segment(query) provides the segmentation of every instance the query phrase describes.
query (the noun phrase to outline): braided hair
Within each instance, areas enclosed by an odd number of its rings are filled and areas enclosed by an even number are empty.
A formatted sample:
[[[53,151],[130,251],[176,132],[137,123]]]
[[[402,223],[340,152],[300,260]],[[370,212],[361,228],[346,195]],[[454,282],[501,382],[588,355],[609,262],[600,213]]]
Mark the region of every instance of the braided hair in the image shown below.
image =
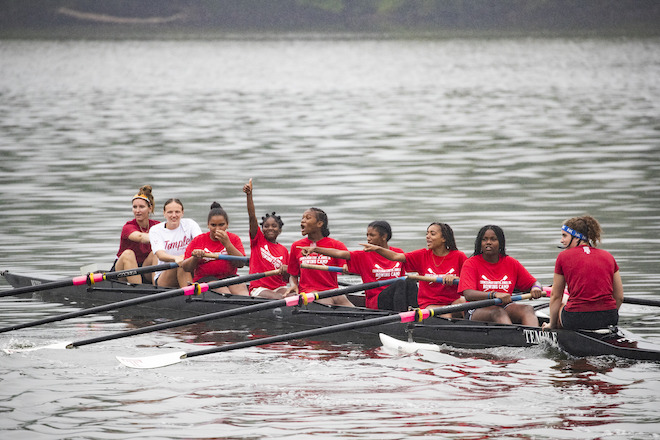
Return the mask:
[[[323,237],[327,237],[331,234],[330,233],[328,225],[328,219],[327,215],[323,210],[319,208],[312,207],[308,209],[316,214],[315,215],[317,220],[317,221],[321,221],[323,224],[321,230]]]
[[[368,226],[376,230],[380,235],[384,235],[386,237],[386,241],[390,240],[392,236],[392,230],[390,224],[386,221],[382,220],[378,220],[370,223]]]
[[[448,224],[439,222],[432,222],[429,226],[435,225],[439,227],[441,231],[442,236],[445,240],[445,244],[447,249],[451,251],[452,250],[458,250],[455,240],[454,234],[452,228]],[[428,226],[427,229],[428,231]]]

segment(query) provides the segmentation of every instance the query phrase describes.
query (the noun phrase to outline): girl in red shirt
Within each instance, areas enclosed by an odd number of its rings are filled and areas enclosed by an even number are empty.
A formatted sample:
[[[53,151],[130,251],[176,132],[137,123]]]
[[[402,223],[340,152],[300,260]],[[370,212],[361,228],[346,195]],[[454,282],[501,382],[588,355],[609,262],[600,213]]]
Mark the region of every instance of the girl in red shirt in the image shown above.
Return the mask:
[[[463,265],[467,258],[464,253],[457,249],[452,228],[444,223],[434,222],[427,227],[426,236],[427,247],[407,253],[397,252],[371,244],[365,244],[364,251],[374,251],[390,260],[402,262],[406,271],[415,272],[423,276],[442,277],[442,283],[434,282],[420,281],[416,301],[421,308],[429,308],[461,303],[466,301],[458,294],[457,287],[453,284],[454,280],[460,276]],[[418,306],[410,303],[412,298],[406,293],[408,306]],[[396,299],[392,298],[394,309],[399,309]],[[452,317],[450,313],[442,316],[448,318]],[[393,286],[392,293],[397,286]]]
[[[495,225],[486,225],[479,232],[475,241],[475,247],[474,254],[465,262],[461,273],[458,291],[464,295],[466,300],[471,301],[498,298],[502,300],[501,305],[486,307],[468,311],[467,315],[471,320],[501,323],[505,324],[518,323],[525,325],[538,327],[538,320],[532,306],[511,302],[511,295],[515,289],[527,291],[531,289],[532,298],[538,298],[542,296],[542,289],[540,284],[523,266],[520,262],[506,254],[504,233],[500,227]]]
[[[565,221],[562,227],[561,240],[564,250],[557,256],[550,303],[550,323],[543,327],[575,329],[599,329],[617,325],[618,321],[618,310],[623,301],[623,288],[618,266],[613,256],[609,253],[596,247],[600,239],[601,227],[597,220],[591,216],[575,217]],[[569,296],[566,304],[562,306],[562,297],[567,283]]]
[[[374,252],[369,252],[362,250],[351,251],[313,246],[302,248],[303,253],[317,253],[339,259],[346,260],[345,273],[354,273],[360,275],[363,283],[372,282],[395,278],[405,275],[405,270],[402,263],[397,261],[392,261]],[[382,247],[396,253],[404,253],[401,249],[389,246],[388,242],[392,236],[391,226],[385,221],[374,221],[367,226],[367,243]],[[380,295],[390,285],[367,290],[365,292],[366,307],[371,309],[384,308],[380,300]]]
[[[213,202],[207,220],[209,232],[195,236],[186,248],[184,256],[185,259],[181,265],[185,271],[193,273],[193,281],[208,281],[222,279],[237,275],[237,268],[244,266],[242,262],[208,258],[204,257],[204,253],[216,253],[244,257],[245,253],[240,237],[228,231],[229,221],[227,213],[217,202]],[[214,289],[217,293],[228,293],[236,295],[248,295],[248,290],[245,283],[241,283]]]
[[[249,287],[250,295],[273,299],[282,299],[286,291],[287,278],[285,276],[290,253],[285,246],[277,242],[277,237],[281,234],[283,223],[279,215],[273,212],[262,217],[261,229],[257,220],[253,198],[253,188],[252,179],[242,188],[246,195],[249,220],[250,246],[250,260],[249,273],[260,273],[278,269],[282,275],[271,276],[251,281]]]
[[[304,253],[303,249],[312,246],[337,249],[347,251],[346,246],[341,242],[329,237],[328,219],[326,213],[322,209],[311,207],[304,212],[301,221],[301,234],[306,237],[293,243],[291,247],[289,262],[287,269],[290,276],[290,285],[285,295],[288,296],[300,293],[310,293],[334,289],[338,288],[337,273],[304,268],[300,268],[302,263],[308,264],[331,266],[341,266],[345,265],[345,260],[315,253]],[[318,300],[320,303],[350,307],[354,306],[345,295],[331,297]]]

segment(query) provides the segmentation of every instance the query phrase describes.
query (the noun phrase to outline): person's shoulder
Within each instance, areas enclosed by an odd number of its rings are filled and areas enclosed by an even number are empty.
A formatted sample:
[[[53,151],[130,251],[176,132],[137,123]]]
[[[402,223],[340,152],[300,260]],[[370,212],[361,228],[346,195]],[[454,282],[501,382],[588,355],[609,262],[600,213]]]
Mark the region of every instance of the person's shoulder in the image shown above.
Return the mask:
[[[404,252],[401,248],[390,246],[389,245],[389,250],[390,250],[397,253],[404,253]]]
[[[320,240],[319,241],[318,243],[324,245],[320,247],[322,247],[326,246],[329,244],[331,244],[335,246],[341,246],[345,248],[346,247],[343,242],[334,238],[330,237],[325,237]]]
[[[194,226],[192,225],[198,226],[198,224],[194,219],[185,217],[180,220],[181,224],[188,226]]]
[[[432,250],[427,248],[422,248],[418,249],[405,253],[406,255],[410,255],[414,256],[419,255],[424,255],[428,254],[432,252]]]

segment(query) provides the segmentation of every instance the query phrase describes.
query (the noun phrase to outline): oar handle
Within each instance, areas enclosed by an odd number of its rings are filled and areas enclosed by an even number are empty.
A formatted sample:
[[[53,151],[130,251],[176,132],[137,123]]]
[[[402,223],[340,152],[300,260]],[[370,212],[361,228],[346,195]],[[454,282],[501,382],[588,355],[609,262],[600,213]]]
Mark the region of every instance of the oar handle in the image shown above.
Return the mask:
[[[245,256],[237,256],[225,254],[211,253],[204,253],[204,257],[207,258],[217,259],[219,260],[238,261],[246,263],[250,262],[249,261],[249,257]]]
[[[65,287],[82,285],[86,284],[91,285],[104,280],[109,280],[147,273],[166,270],[178,267],[177,263],[172,262],[151,266],[139,267],[134,269],[130,269],[119,271],[100,273],[91,273],[64,280],[41,283],[34,285],[21,287],[0,293],[0,297],[15,295],[26,293],[31,293]]]
[[[16,324],[8,327],[0,328],[0,333],[44,324],[73,318],[90,314],[103,312],[173,297],[181,295],[186,295],[199,294],[208,290],[216,288],[250,281],[279,273],[279,269],[264,273],[258,273],[232,277],[208,283],[198,283],[182,288],[165,291],[117,302],[46,318],[21,324]]]
[[[303,263],[300,266],[301,268],[319,270],[331,272],[343,273],[343,268],[338,266],[331,266],[319,265]]]
[[[419,281],[442,283],[444,278],[442,276],[434,277],[436,276],[425,275],[427,276],[421,275],[407,275],[408,278]],[[452,283],[452,284],[457,285],[459,284],[459,278],[455,278]]]

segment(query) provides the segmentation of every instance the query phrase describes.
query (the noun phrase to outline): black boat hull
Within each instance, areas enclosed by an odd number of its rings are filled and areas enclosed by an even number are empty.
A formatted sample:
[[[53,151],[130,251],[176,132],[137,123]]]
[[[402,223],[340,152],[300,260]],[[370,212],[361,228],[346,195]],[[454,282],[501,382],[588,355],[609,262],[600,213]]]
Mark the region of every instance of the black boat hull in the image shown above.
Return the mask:
[[[505,325],[462,320],[450,320],[434,317],[419,323],[392,323],[334,334],[329,340],[356,343],[369,346],[379,346],[378,333],[384,333],[397,338],[464,348],[476,349],[500,347],[528,347],[546,345],[558,347],[574,356],[614,355],[637,360],[660,360],[660,346],[633,339],[621,332],[580,332],[564,330],[545,331],[538,328],[519,325]],[[316,303],[300,307],[282,307],[209,322],[208,326],[215,329],[247,330],[253,333],[278,334],[338,324],[383,316],[394,312],[356,308],[328,306]],[[149,321],[178,319],[266,302],[271,300],[206,292],[199,296],[189,297],[180,296],[137,305],[108,312],[119,320],[128,320],[135,325],[147,325],[151,322],[139,324],[141,320]],[[31,294],[36,299],[87,308],[121,301],[164,291],[149,285],[131,285],[117,281],[103,281],[92,286],[72,286],[43,291]],[[53,281],[55,279],[5,272],[1,273],[14,288]]]

